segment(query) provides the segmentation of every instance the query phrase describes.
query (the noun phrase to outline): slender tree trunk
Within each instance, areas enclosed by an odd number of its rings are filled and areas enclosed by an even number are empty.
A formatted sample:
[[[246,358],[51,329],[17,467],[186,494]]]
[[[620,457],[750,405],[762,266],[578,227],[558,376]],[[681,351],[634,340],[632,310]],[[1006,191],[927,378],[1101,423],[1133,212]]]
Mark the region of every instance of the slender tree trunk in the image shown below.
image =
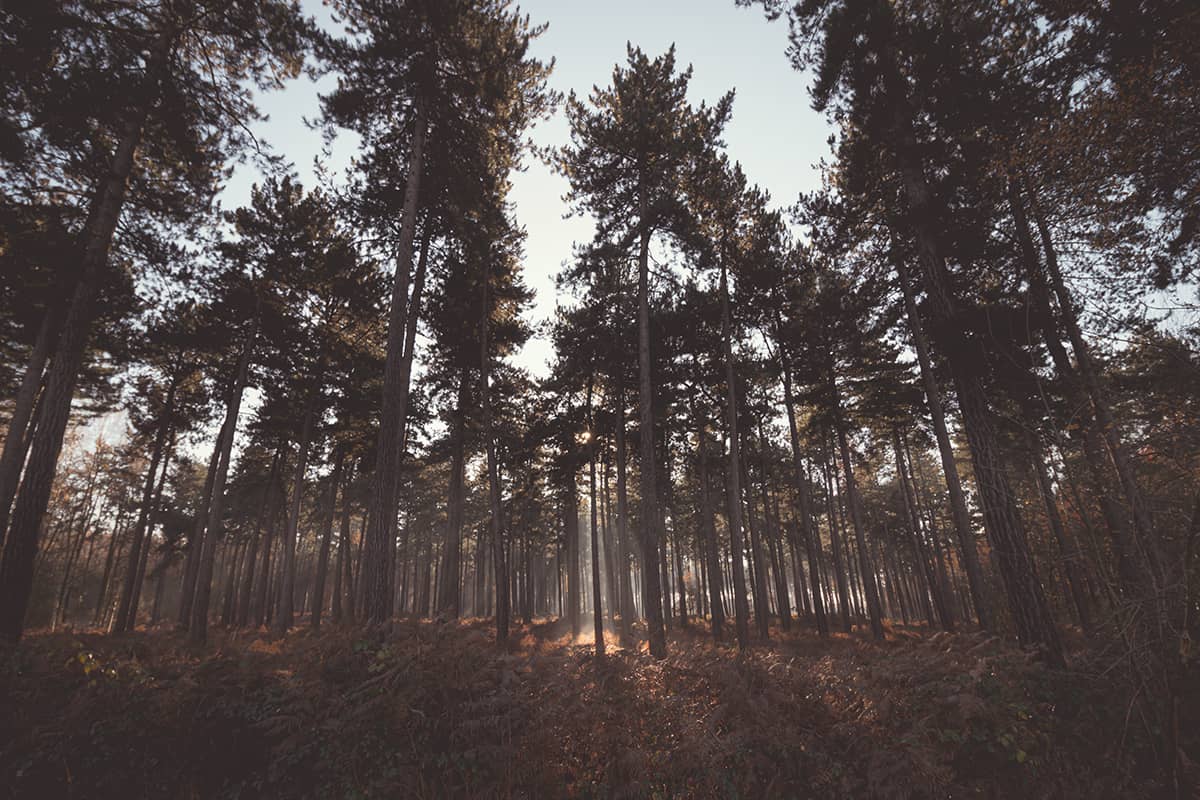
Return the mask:
[[[465,499],[464,495],[465,447],[465,420],[469,398],[468,370],[465,366],[460,369],[456,406],[453,414],[451,434],[451,460],[445,544],[443,548],[442,573],[449,578],[442,581],[437,605],[438,611],[456,620],[461,614],[460,599],[462,531]]]
[[[626,438],[626,415],[624,374],[622,370],[617,377],[617,394],[614,404],[616,414],[615,423],[615,435],[617,470],[617,530],[619,586],[620,636],[623,645],[628,645],[632,638],[632,623],[635,613],[629,563],[628,496],[628,456]]]
[[[147,70],[152,85],[141,103],[131,110],[121,130],[106,173],[96,189],[81,237],[82,246],[78,279],[65,314],[54,357],[47,372],[38,419],[18,497],[13,508],[0,567],[0,640],[16,642],[21,636],[33,581],[33,569],[38,547],[38,540],[49,499],[79,373],[83,365],[94,316],[94,304],[107,269],[110,245],[125,201],[129,179],[148,115],[156,101],[172,37],[162,35]]]
[[[207,511],[210,507],[213,487],[215,482],[221,453],[220,446],[214,446],[207,469],[205,483],[198,501],[192,535],[188,539],[182,578],[178,616],[178,622],[182,628],[187,629],[191,624],[191,611],[195,595],[195,590],[208,516]]]
[[[642,578],[643,602],[647,623],[650,654],[656,658],[664,658],[667,652],[663,613],[657,529],[658,521],[654,437],[653,382],[651,363],[649,291],[649,257],[650,231],[647,225],[647,200],[644,189],[640,194],[640,209],[641,229],[638,269],[638,336],[641,506],[640,521],[642,540]]]
[[[280,597],[271,624],[272,634],[281,635],[291,628],[294,623],[294,601],[296,577],[296,548],[307,464],[315,420],[316,406],[323,378],[319,377],[311,390],[307,401],[292,486],[291,506],[281,545]]]
[[[93,619],[93,625],[98,626],[102,624],[106,604],[106,600],[120,543],[125,535],[126,521],[126,514],[123,508],[119,512],[111,533],[109,544],[97,596]]]
[[[330,480],[330,487],[328,501],[328,508],[319,549],[313,593],[311,617],[314,630],[319,630],[324,603],[326,578],[328,567],[333,525],[336,511],[337,492],[340,486],[345,456],[345,448],[338,446],[334,455],[334,467]],[[339,587],[335,586],[335,596]]]
[[[867,545],[865,526],[862,518],[861,499],[858,493],[857,482],[852,468],[851,457],[844,425],[840,424],[837,427],[837,437],[845,479],[848,505],[858,553],[859,569],[871,627],[874,638],[881,640],[885,638],[882,620],[882,611],[875,581],[875,572]]]
[[[595,647],[596,657],[605,656],[605,645],[603,623],[603,609],[601,588],[600,555],[597,525],[598,520],[596,467],[596,447],[597,437],[594,417],[592,409],[592,387],[589,381],[587,404],[589,419],[589,437],[588,444],[591,566]]]
[[[1082,383],[1091,401],[1095,420],[1108,450],[1133,517],[1139,551],[1153,596],[1158,596],[1164,579],[1163,566],[1160,545],[1149,510],[1136,479],[1135,472],[1112,414],[1108,400],[1100,384],[1098,372],[1090,348],[1082,335],[1073,297],[1066,285],[1058,263],[1057,254],[1048,224],[1034,194],[1030,192],[1031,204],[1046,258],[1046,267],[1075,356]]]
[[[740,440],[738,423],[735,368],[733,360],[732,337],[728,290],[727,267],[723,258],[720,273],[721,330],[725,370],[726,394],[726,430],[729,440],[727,476],[728,491],[729,527],[732,553],[736,634],[739,648],[744,649],[749,645],[749,606],[747,602],[742,555],[744,551],[741,488]]]
[[[345,593],[349,583],[350,540],[352,504],[350,498],[350,490],[355,466],[353,462],[342,484],[341,499],[342,501],[336,559],[334,570],[334,584],[332,589],[331,618],[334,624],[341,623],[345,614]]]
[[[720,590],[722,570],[714,518],[714,514],[709,481],[708,456],[708,436],[705,422],[697,417],[697,478],[699,483],[705,559],[707,563],[707,579],[709,595],[711,629],[715,641],[720,641],[725,618]]]
[[[367,620],[373,624],[382,624],[390,617],[393,603],[392,573],[395,557],[399,473],[403,432],[407,410],[408,382],[403,374],[404,348],[408,325],[408,283],[411,270],[420,185],[424,166],[423,155],[427,124],[424,108],[419,100],[416,105],[412,148],[410,152],[396,268],[390,307],[380,426],[377,442],[374,476],[369,503],[369,526],[366,536],[363,582],[365,590]]]
[[[282,444],[273,455],[262,499],[255,521],[255,527],[251,538],[250,551],[243,571],[242,586],[236,614],[236,626],[241,627],[248,626],[251,615],[251,609],[254,596],[255,580],[259,549],[263,549],[263,560],[269,559],[270,541],[269,533],[263,534],[264,521],[269,531],[271,524],[276,492],[276,482],[283,458],[284,448]]]
[[[179,376],[173,375],[165,396],[162,415],[154,441],[150,463],[143,487],[141,505],[133,534],[127,569],[113,626],[113,632],[123,632],[131,629],[136,619],[136,607],[134,597],[142,550],[146,545],[146,530],[153,504],[156,474],[159,468],[174,419],[174,405]]]
[[[952,624],[956,624],[954,617],[954,597],[953,588],[947,568],[947,561],[932,499],[926,487],[924,472],[920,462],[914,460],[906,435],[901,435],[901,442],[908,467],[908,476],[913,488],[916,508],[923,508],[935,563],[935,572],[939,594],[943,599],[946,619]]]
[[[153,538],[154,523],[153,516],[154,512],[161,507],[162,496],[170,462],[174,454],[175,446],[174,432],[172,431],[163,460],[157,485],[151,507],[151,515],[144,539],[144,544],[141,551],[136,577],[133,588],[129,614],[128,628],[133,629],[136,624],[137,612],[140,606],[140,598],[146,572],[149,554]]]
[[[753,499],[753,486],[747,465],[742,464],[745,489],[746,517],[752,568],[751,581],[753,592],[754,615],[758,635],[764,641],[769,640],[770,601],[768,591],[766,562],[763,556],[760,530],[755,518]]]
[[[1094,634],[1089,605],[1084,590],[1084,581],[1079,569],[1082,555],[1067,536],[1045,460],[1045,455],[1041,441],[1036,432],[1028,430],[1027,435],[1033,468],[1046,513],[1049,526],[1061,553],[1070,596],[1074,605],[1082,630],[1088,638]]]
[[[235,544],[230,559],[230,564],[225,573],[225,585],[223,590],[220,617],[220,624],[226,628],[232,627],[235,613],[235,598],[238,585],[238,579],[244,567],[249,543],[244,540]]]
[[[772,514],[770,491],[770,477],[767,453],[767,441],[764,434],[762,418],[759,423],[760,461],[761,478],[760,485],[763,506],[764,532],[775,580],[776,604],[783,630],[791,630],[791,608],[788,594],[787,579],[783,564],[782,548],[780,544],[780,534]]]
[[[952,516],[972,599],[980,626],[985,630],[993,630],[994,624],[970,518],[947,427],[945,410],[941,388],[933,371],[929,345],[919,316],[906,265],[901,261],[896,261],[910,330],[917,357],[941,461],[951,508]]]
[[[28,446],[33,439],[27,435],[36,404],[38,392],[43,382],[45,366],[57,339],[62,320],[62,309],[56,302],[46,309],[15,399],[0,457],[0,550],[3,546],[13,500],[17,489]]]
[[[485,263],[482,278],[482,292],[483,298],[481,323],[480,368],[481,399],[489,485],[490,519],[495,574],[497,643],[503,646],[507,643],[510,619],[509,581],[502,518],[501,487],[490,396],[490,369],[489,332],[491,311],[490,304],[490,263]]]
[[[567,493],[564,512],[566,556],[566,593],[567,617],[570,624],[573,639],[580,635],[582,629],[580,587],[580,546],[578,494],[575,475],[573,470],[567,477],[565,486]]]
[[[200,545],[196,574],[196,585],[190,611],[189,641],[195,645],[203,645],[206,640],[213,565],[218,540],[222,537],[225,487],[242,399],[248,378],[259,326],[257,313],[252,320],[241,349],[226,404],[226,413],[216,445],[218,451],[216,472],[213,477],[209,505],[201,512],[207,516],[207,532]]]
[[[954,382],[970,448],[982,506],[1011,611],[1022,644],[1043,646],[1048,661],[1055,666],[1065,665],[1061,642],[1040,583],[1000,453],[992,411],[978,370],[987,362],[961,336],[960,314],[947,271],[941,244],[933,222],[932,193],[926,179],[907,99],[907,90],[889,46],[883,52],[885,89],[893,111],[893,145],[923,270],[923,277],[933,315],[933,329],[946,337],[943,348]]]
[[[607,614],[610,626],[615,626],[620,593],[611,510],[610,456],[611,451],[606,441],[603,449],[600,488],[601,537],[605,554],[604,566],[608,577],[606,594]],[[530,548],[527,533],[525,547],[527,555]],[[531,470],[529,491],[533,491]]]
[[[936,578],[923,542],[920,521],[916,506],[916,499],[912,489],[898,430],[893,427],[893,447],[898,478],[902,489],[901,494],[914,549],[914,556],[920,560],[921,569],[930,588],[938,622],[944,630],[954,631],[953,620],[939,583]]]
[[[811,577],[813,609],[819,636],[828,637],[829,627],[822,593],[818,553],[819,535],[815,525],[810,492],[810,481],[802,459],[799,433],[795,412],[790,367],[786,364],[787,354],[781,351],[783,366],[784,399],[788,420],[793,459],[795,492],[800,514],[800,531],[809,564],[809,572]]]

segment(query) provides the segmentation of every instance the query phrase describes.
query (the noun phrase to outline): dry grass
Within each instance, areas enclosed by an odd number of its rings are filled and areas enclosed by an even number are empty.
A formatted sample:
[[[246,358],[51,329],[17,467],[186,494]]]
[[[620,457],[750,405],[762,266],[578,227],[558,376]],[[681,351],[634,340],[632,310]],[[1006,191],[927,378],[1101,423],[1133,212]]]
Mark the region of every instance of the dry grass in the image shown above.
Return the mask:
[[[278,641],[256,634],[217,634],[207,652],[194,653],[177,633],[158,629],[113,638],[89,633],[35,635],[0,656],[0,797],[892,797],[1140,797],[1157,790],[1122,731],[1123,705],[1112,686],[1083,677],[1088,670],[1054,674],[1018,650],[976,633],[954,636],[897,630],[884,645],[841,634],[823,642],[810,632],[775,633],[773,642],[741,654],[695,630],[673,631],[668,659],[655,661],[640,646],[622,650],[613,637],[608,658],[596,660],[589,635],[575,641],[561,622],[516,627],[509,650],[498,651],[484,620],[457,623],[397,622],[384,634],[332,628],[317,635],[302,629]]]

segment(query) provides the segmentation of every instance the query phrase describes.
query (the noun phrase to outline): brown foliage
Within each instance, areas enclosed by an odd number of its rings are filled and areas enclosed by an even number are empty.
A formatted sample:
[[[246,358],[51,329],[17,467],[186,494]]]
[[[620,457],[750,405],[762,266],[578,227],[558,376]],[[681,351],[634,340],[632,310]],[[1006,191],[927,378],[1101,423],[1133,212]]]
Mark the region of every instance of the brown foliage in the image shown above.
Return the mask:
[[[825,642],[808,633],[775,633],[775,643],[742,654],[687,632],[676,632],[668,659],[655,660],[642,650],[616,649],[598,661],[589,642],[572,643],[561,623],[518,627],[508,652],[498,651],[484,622],[448,624],[404,622],[370,638],[361,631],[295,632],[283,640],[227,637],[199,656],[176,633],[142,632],[121,636],[41,634],[0,656],[0,687],[6,712],[0,720],[0,797],[868,797],[891,798],[948,796],[1091,797],[1143,796],[1156,788],[1131,777],[1134,764],[1122,742],[1123,710],[1101,680],[1047,670],[1022,652],[981,634],[928,636],[897,631],[886,645],[842,635]]]

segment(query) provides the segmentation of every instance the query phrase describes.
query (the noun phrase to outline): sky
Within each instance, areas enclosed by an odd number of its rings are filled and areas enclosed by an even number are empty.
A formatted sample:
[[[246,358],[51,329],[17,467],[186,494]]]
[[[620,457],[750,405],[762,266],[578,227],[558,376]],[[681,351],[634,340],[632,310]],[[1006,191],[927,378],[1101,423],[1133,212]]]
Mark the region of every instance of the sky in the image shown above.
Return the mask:
[[[602,3],[579,0],[525,0],[517,5],[535,24],[550,23],[546,32],[531,45],[531,55],[545,61],[555,59],[550,88],[586,97],[594,86],[608,86],[615,64],[625,62],[627,42],[640,47],[653,58],[675,44],[677,65],[694,67],[688,99],[713,103],[731,89],[737,92],[725,137],[732,160],[740,161],[749,180],[768,190],[776,206],[787,206],[818,185],[817,161],[826,153],[829,130],[823,117],[809,108],[805,76],[792,69],[786,56],[787,24],[767,22],[760,8],[738,8],[732,0],[611,0]],[[572,254],[572,244],[591,240],[592,222],[582,218],[564,219],[567,182],[539,160],[527,156],[524,171],[513,177],[512,201],[517,222],[527,230],[525,280],[537,292],[532,317],[539,321],[552,317],[556,306],[554,276]],[[305,184],[313,183],[312,161],[322,150],[321,135],[304,124],[318,115],[318,92],[332,88],[335,79],[328,75],[316,84],[302,77],[284,89],[259,96],[259,107],[270,119],[253,127],[258,138],[292,161]],[[563,110],[530,131],[530,138],[540,147],[567,144],[570,135]],[[249,165],[236,171],[221,199],[225,209],[246,203],[257,173]],[[533,339],[516,358],[536,375],[544,375],[553,351],[545,339]],[[337,172],[348,165],[356,142],[347,134],[336,141],[328,164]],[[304,0],[305,13],[329,19],[319,0]]]

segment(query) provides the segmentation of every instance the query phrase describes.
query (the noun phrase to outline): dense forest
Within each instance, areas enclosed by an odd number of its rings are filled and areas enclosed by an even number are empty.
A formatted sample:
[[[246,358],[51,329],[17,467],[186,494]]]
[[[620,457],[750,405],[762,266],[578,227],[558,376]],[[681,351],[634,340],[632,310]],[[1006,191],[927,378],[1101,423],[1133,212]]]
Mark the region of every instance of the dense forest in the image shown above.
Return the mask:
[[[1200,484],[1200,7],[1187,0],[801,0],[735,0],[768,31],[785,28],[794,84],[776,103],[809,107],[831,126],[816,191],[776,198],[752,182],[725,141],[736,94],[698,100],[682,54],[642,51],[630,18],[626,57],[582,93],[552,89],[553,60],[531,54],[547,26],[507,0],[330,0],[320,21],[289,0],[11,0],[0,16],[0,797],[1191,797],[1200,785],[1200,675],[1197,668]],[[537,319],[512,177],[532,162],[548,164],[567,186],[561,212],[595,223],[556,275],[557,313]],[[330,79],[306,119],[327,140],[353,135],[354,158],[303,181],[285,144],[256,137],[261,98],[303,77]],[[233,209],[219,202],[234,169],[255,173],[249,203]],[[533,145],[532,127],[563,118],[569,134],[556,146]],[[550,341],[554,357],[540,372],[521,354],[532,339]]]

